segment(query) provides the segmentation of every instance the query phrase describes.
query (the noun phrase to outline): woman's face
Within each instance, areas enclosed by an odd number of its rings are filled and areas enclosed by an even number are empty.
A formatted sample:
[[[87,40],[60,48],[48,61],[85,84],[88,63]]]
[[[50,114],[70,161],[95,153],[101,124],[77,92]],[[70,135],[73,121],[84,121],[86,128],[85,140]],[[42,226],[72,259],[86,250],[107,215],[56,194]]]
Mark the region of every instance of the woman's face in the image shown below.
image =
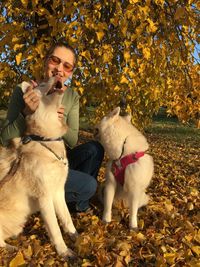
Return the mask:
[[[72,76],[75,62],[75,56],[73,52],[69,49],[63,46],[61,47],[56,47],[53,52],[47,59],[45,63],[45,71],[44,76],[45,74],[45,80],[46,80],[53,76],[57,76],[62,79],[62,83],[64,84],[64,83],[68,78]]]

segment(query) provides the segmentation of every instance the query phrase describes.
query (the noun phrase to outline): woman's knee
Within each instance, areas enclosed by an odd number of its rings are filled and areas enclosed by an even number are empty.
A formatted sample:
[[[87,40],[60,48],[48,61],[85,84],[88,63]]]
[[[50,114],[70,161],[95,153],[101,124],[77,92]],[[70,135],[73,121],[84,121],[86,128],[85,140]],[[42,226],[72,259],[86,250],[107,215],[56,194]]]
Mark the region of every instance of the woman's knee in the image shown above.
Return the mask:
[[[100,160],[103,160],[104,154],[104,149],[102,145],[97,141],[91,141],[87,143],[88,149],[88,150],[93,157]]]
[[[97,183],[96,179],[93,178],[95,177],[91,177],[90,182],[89,180],[86,186],[86,190],[89,197],[88,198],[92,197],[95,193],[97,189]]]

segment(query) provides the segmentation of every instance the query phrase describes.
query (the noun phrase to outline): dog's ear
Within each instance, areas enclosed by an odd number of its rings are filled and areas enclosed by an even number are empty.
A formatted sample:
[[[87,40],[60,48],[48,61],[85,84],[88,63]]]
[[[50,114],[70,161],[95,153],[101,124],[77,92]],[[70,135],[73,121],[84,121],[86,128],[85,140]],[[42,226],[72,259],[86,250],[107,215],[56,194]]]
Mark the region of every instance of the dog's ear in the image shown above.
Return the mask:
[[[25,93],[26,93],[27,88],[32,85],[28,83],[29,82],[23,81],[21,85],[22,92]]]
[[[109,115],[109,117],[115,118],[113,117],[118,117],[120,113],[120,107],[116,107]]]
[[[129,123],[131,122],[131,118],[132,118],[131,114],[128,114],[122,117]]]

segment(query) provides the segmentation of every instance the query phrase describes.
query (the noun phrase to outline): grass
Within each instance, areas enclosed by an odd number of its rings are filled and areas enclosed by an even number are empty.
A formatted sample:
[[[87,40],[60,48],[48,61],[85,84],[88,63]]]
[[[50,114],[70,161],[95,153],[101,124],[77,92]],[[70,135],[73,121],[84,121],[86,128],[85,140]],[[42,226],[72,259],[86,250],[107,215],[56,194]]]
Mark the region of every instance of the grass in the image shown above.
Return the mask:
[[[145,129],[145,133],[146,132],[150,134],[152,133],[161,135],[166,136],[177,139],[177,141],[182,141],[180,140],[196,137],[194,138],[200,140],[200,129],[195,128],[194,125],[190,124],[183,124],[177,121],[178,120],[174,118],[164,117],[159,117],[159,116],[154,118],[151,125]]]
[[[182,141],[183,139],[194,138],[200,140],[200,129],[197,129],[192,123],[184,124],[178,121],[177,118],[172,117],[168,117],[165,115],[161,114],[161,115],[154,116],[152,122],[149,126],[145,128],[145,133],[150,134],[155,134],[161,135],[175,139],[177,139],[177,141]],[[89,122],[87,118],[81,116],[80,121],[80,129],[85,130],[90,130],[92,127]]]

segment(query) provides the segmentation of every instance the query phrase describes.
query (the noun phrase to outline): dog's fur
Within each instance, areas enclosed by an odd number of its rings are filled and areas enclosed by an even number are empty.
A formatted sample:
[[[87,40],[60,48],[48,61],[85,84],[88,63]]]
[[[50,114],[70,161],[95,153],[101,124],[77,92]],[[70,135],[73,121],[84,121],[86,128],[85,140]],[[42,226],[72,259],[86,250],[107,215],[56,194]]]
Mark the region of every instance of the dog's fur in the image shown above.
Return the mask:
[[[148,147],[149,147],[146,139],[131,123],[131,116],[129,115],[123,117],[119,115],[120,113],[120,108],[116,107],[109,115],[104,117],[97,126],[95,136],[102,144],[109,158],[106,170],[106,178],[104,192],[104,206],[103,219],[106,223],[111,221],[111,214],[112,204],[115,196],[116,197],[125,199],[128,204],[130,212],[130,216],[129,225],[131,229],[137,228],[137,216],[138,208],[147,204],[149,199],[145,191],[151,181],[153,173],[153,160],[151,156],[145,153],[143,157],[139,158],[137,162],[131,164],[126,167],[124,176],[124,184],[123,186],[118,183],[115,178],[112,171],[112,162],[124,156],[141,151],[147,151]]]
[[[59,119],[57,111],[61,103],[63,93],[58,90],[48,94],[56,84],[58,82],[56,77],[51,77],[47,83],[42,83],[35,89],[40,98],[39,106],[33,114],[26,117],[26,122],[27,126],[25,135],[36,135],[50,139],[54,139],[54,141],[31,141],[26,144],[19,143],[17,148],[1,148],[0,165],[1,170],[0,177],[0,247],[5,247],[9,249],[17,249],[4,242],[7,238],[18,235],[22,230],[28,216],[36,211],[40,211],[45,223],[50,238],[58,253],[64,257],[76,257],[75,253],[67,247],[63,239],[56,215],[58,216],[65,231],[73,238],[78,234],[74,226],[65,201],[64,192],[64,186],[68,172],[68,163],[65,150],[64,142],[55,140],[66,133],[67,129],[66,124]],[[22,87],[24,92],[29,84],[24,82]],[[53,152],[40,144],[46,144]],[[59,160],[57,156],[63,158]]]

